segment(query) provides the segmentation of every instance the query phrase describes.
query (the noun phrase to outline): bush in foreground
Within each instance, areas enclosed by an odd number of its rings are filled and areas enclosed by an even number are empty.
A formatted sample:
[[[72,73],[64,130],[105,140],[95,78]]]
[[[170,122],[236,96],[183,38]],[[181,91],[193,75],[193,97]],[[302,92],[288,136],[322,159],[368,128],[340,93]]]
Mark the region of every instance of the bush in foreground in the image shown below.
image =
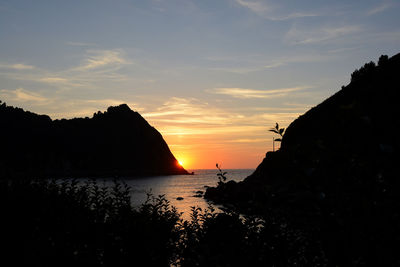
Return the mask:
[[[179,234],[176,230],[176,225],[179,219],[179,215],[163,197],[150,199],[137,210],[131,207],[129,187],[116,181],[113,187],[100,186],[94,181],[79,186],[76,181],[65,182],[61,183],[40,181],[0,181],[0,199],[2,214],[2,241],[7,249],[4,254],[14,266],[21,265],[38,266],[74,266],[78,265],[103,266],[120,266],[136,264],[150,266],[168,266],[174,254],[173,240],[177,240]]]
[[[72,180],[63,182],[33,181],[0,181],[0,207],[2,211],[2,241],[7,248],[2,259],[11,261],[12,265],[35,266],[78,266],[83,265],[100,266],[258,266],[325,265],[324,257],[318,245],[309,243],[307,237],[300,232],[293,231],[288,225],[275,219],[269,218],[244,217],[233,211],[227,211],[217,214],[212,207],[204,211],[199,208],[192,207],[191,221],[183,221],[177,211],[163,196],[155,197],[149,196],[147,201],[138,208],[132,208],[130,198],[130,189],[125,184],[115,181],[113,186],[99,185],[95,180],[80,184]]]

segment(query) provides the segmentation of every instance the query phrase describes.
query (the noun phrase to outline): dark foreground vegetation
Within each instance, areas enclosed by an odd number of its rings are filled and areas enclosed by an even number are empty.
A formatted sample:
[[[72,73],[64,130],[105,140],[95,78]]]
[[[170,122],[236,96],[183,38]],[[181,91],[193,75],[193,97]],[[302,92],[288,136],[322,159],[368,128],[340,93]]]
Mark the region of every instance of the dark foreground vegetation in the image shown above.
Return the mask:
[[[277,220],[265,220],[253,217],[241,217],[235,212],[214,213],[210,205],[210,210],[204,211],[193,207],[191,221],[182,221],[176,210],[161,196],[157,198],[149,197],[148,201],[138,208],[133,208],[130,203],[129,188],[116,180],[113,187],[107,187],[94,181],[78,184],[74,181],[0,181],[1,239],[3,246],[1,259],[3,263],[7,262],[12,266],[166,266],[174,265],[181,266],[260,266],[325,265],[325,259],[318,244],[309,244],[306,237],[299,232],[292,231],[288,226]]]
[[[131,207],[130,201],[129,190],[126,186],[116,182],[113,188],[108,189],[104,186],[100,187],[95,181],[79,186],[74,181],[61,183],[42,181],[1,181],[0,203],[2,214],[2,241],[6,248],[4,256],[8,257],[13,266],[25,265],[34,266],[73,266],[86,264],[90,266],[102,265],[107,266],[121,266],[137,263],[145,263],[150,266],[166,266],[172,258],[174,249],[172,240],[177,240],[179,233],[176,228],[179,217],[175,210],[169,207],[165,199],[155,199],[136,210]]]
[[[377,64],[372,62],[366,64],[351,75],[351,83],[332,96],[291,123],[284,133],[280,149],[275,152],[269,152],[253,174],[240,183],[229,181],[206,191],[205,197],[219,203],[230,204],[244,212],[267,217],[280,217],[292,230],[306,233],[311,243],[319,243],[329,264],[335,266],[400,266],[400,166],[399,162],[400,144],[400,111],[399,107],[400,91],[400,54],[390,58],[381,55]]]

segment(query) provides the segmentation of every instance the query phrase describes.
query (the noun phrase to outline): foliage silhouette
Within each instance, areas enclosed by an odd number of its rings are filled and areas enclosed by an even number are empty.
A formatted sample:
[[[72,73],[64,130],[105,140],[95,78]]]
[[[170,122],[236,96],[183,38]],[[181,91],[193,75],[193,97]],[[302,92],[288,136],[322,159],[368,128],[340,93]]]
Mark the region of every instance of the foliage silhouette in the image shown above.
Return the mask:
[[[216,163],[216,167],[218,170],[217,176],[219,181],[218,180],[218,185],[220,185],[224,184],[227,178],[226,176],[227,172],[223,172],[220,167],[218,163]]]
[[[273,132],[279,135],[280,135],[281,138],[273,138],[273,151],[275,151],[275,142],[281,142],[282,140],[285,129],[286,128],[279,128],[279,124],[277,122],[275,127],[270,129],[269,131]]]
[[[278,123],[277,122],[275,127],[270,129],[269,131],[273,132],[281,136],[281,138],[278,138],[274,139],[274,141],[281,142],[282,140],[285,129],[286,128],[280,128]]]

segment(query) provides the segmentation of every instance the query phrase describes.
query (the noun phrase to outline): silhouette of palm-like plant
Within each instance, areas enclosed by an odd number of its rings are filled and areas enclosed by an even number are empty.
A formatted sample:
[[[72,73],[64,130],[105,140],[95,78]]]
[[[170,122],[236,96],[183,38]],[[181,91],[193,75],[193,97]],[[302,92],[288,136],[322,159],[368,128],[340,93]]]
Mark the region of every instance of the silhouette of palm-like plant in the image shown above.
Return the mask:
[[[221,185],[225,183],[223,182],[225,182],[227,178],[226,176],[227,172],[223,172],[221,169],[219,164],[217,162],[216,164],[216,168],[217,168],[219,172],[217,174],[219,180],[218,185]]]
[[[281,136],[279,137],[281,138],[274,138],[273,136],[273,151],[275,151],[275,142],[281,142],[285,131],[285,128],[280,128],[278,123],[276,123],[275,127],[268,130],[275,133]]]

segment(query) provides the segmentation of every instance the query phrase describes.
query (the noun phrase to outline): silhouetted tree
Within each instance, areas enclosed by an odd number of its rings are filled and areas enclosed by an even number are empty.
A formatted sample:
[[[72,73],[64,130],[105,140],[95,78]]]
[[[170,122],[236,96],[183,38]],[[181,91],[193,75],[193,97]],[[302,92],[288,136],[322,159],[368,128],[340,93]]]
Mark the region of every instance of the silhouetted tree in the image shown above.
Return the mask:
[[[357,70],[357,68],[351,75],[351,81],[356,81],[363,78],[361,77],[364,77],[370,75],[376,70],[376,64],[372,61],[370,62],[365,64],[364,66]]]
[[[378,61],[378,66],[382,66],[386,64],[389,60],[389,57],[386,55],[381,55]]]

